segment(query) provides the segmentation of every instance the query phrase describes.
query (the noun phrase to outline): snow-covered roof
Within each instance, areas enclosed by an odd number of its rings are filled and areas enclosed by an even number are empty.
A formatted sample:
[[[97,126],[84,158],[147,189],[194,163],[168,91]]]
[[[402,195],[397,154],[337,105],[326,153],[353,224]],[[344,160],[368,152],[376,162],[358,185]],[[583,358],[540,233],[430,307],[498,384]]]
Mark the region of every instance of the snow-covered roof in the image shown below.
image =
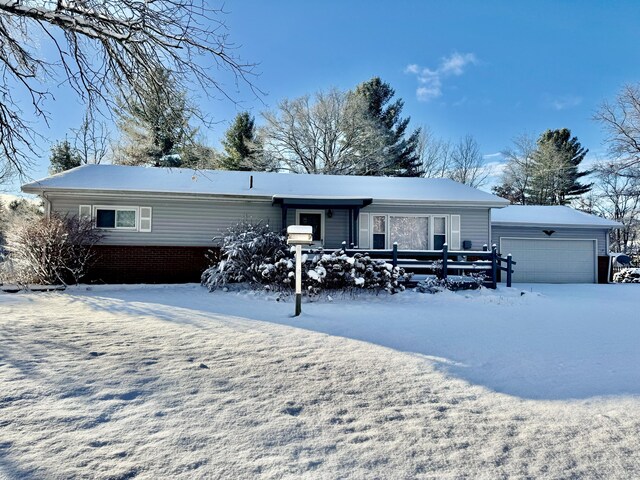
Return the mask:
[[[383,201],[449,204],[471,204],[481,206],[501,207],[509,203],[504,199],[468,186],[446,179],[321,175],[181,169],[175,168],[171,169],[114,165],[86,165],[24,185],[21,190],[30,193],[39,193],[46,191],[119,192],[163,193],[172,194],[251,197],[272,199],[277,197],[337,199],[370,198],[377,202]]]
[[[548,226],[582,227],[599,228],[617,228],[622,226],[620,223],[576,210],[566,206],[528,206],[512,205],[505,208],[493,210],[491,220],[492,225]]]

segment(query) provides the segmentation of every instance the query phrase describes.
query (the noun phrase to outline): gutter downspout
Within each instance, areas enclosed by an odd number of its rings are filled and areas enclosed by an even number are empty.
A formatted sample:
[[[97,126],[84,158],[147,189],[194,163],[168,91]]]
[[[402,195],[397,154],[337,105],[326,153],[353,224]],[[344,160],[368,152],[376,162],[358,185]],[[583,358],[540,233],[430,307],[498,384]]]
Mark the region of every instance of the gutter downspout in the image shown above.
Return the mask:
[[[50,219],[51,211],[51,202],[48,197],[47,199],[46,192],[47,191],[42,191],[41,195],[39,195],[43,198],[45,206],[45,215],[47,219]]]

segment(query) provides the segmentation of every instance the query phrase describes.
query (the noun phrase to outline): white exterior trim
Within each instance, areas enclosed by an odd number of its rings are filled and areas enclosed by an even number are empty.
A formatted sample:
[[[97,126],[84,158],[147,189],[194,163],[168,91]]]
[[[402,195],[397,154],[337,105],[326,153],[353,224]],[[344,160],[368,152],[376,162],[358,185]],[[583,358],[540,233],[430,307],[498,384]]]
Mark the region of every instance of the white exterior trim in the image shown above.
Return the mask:
[[[399,218],[411,217],[428,218],[428,242],[427,249],[418,251],[434,251],[434,237],[433,218],[445,218],[445,244],[449,242],[451,238],[451,214],[430,213],[426,214],[404,213],[400,213],[396,212],[392,213],[377,213],[374,211],[369,211],[369,240],[370,250],[377,250],[373,248],[373,216],[382,216],[386,218],[385,223],[385,249],[391,249],[394,242],[391,242],[389,230],[391,217],[401,217]]]
[[[296,224],[299,225],[300,223],[300,214],[321,214],[321,237],[320,242],[314,242],[313,246],[318,246],[322,247],[324,244],[326,234],[325,225],[325,210],[321,209],[296,209]]]
[[[101,205],[94,205],[92,210],[94,223],[93,224],[95,229],[110,231],[114,230],[131,231],[139,231],[140,207],[136,206],[123,206]],[[114,220],[114,227],[110,228],[97,227],[97,210],[114,210],[115,212],[120,211],[135,211],[135,227],[119,227],[115,226],[115,223],[118,219]],[[117,218],[117,212],[116,215]]]

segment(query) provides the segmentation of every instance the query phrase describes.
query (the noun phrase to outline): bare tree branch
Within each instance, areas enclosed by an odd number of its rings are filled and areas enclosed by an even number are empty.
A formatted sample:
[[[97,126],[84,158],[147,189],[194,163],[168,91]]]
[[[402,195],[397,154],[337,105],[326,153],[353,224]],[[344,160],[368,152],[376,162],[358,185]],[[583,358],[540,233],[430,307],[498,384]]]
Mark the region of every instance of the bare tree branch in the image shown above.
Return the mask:
[[[640,84],[636,85],[626,85],[618,95],[614,103],[604,102],[594,116],[595,120],[601,123],[608,134],[607,141],[610,153],[620,160],[618,169],[623,170],[640,164]]]
[[[28,2],[17,0],[0,0],[0,75],[3,81],[0,87],[0,163],[23,175],[29,164],[29,157],[35,153],[35,144],[38,136],[13,92],[15,88],[26,90],[30,98],[32,115],[48,122],[49,116],[42,106],[45,100],[52,97],[45,85],[52,80],[61,79],[77,92],[90,111],[105,105],[110,109],[114,107],[113,98],[117,94],[140,95],[154,80],[159,91],[164,87],[153,76],[159,69],[168,69],[183,89],[194,90],[188,86],[200,87],[207,95],[218,93],[232,100],[227,86],[218,81],[220,70],[231,72],[235,78],[235,89],[241,81],[256,94],[262,93],[251,82],[254,65],[240,61],[233,53],[233,45],[229,43],[225,24],[220,18],[224,11],[209,7],[205,0],[32,0]],[[43,57],[40,40],[49,41],[57,52],[57,61],[51,64]]]
[[[482,154],[480,152],[480,148],[477,142],[472,135],[466,135],[455,145],[451,154],[450,168],[446,175],[453,180],[476,188],[484,185],[490,173],[485,168]]]
[[[381,175],[388,162],[387,145],[384,141],[384,133],[366,111],[366,106],[363,98],[335,89],[325,92],[317,92],[312,99],[308,96],[280,102],[277,112],[267,112],[263,114],[266,124],[259,133],[264,155],[275,162],[278,168],[296,173],[309,173],[359,175]]]

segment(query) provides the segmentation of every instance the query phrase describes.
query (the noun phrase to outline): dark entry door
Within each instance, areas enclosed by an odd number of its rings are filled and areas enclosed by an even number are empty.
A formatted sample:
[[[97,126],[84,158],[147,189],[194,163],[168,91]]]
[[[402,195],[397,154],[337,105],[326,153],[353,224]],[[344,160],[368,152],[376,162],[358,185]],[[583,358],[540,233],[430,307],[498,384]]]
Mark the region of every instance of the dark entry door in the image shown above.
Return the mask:
[[[322,242],[323,237],[322,226],[322,213],[318,212],[299,212],[299,221],[300,225],[312,226],[313,232],[313,238],[314,242]]]

